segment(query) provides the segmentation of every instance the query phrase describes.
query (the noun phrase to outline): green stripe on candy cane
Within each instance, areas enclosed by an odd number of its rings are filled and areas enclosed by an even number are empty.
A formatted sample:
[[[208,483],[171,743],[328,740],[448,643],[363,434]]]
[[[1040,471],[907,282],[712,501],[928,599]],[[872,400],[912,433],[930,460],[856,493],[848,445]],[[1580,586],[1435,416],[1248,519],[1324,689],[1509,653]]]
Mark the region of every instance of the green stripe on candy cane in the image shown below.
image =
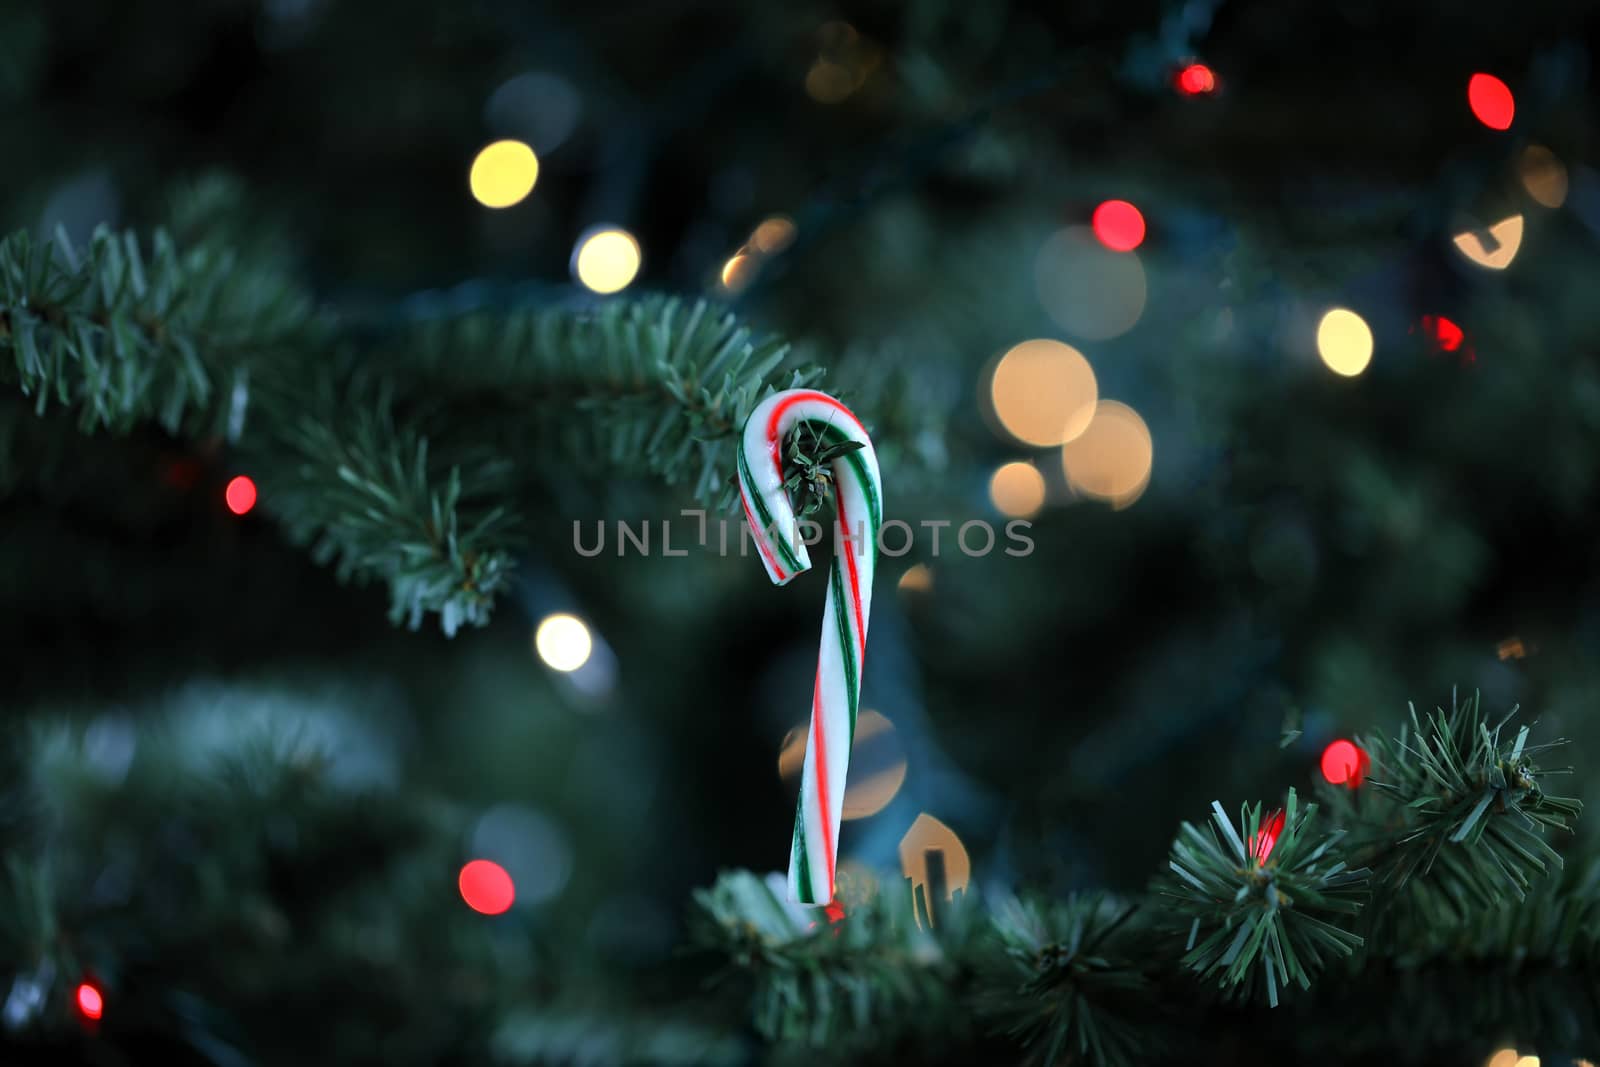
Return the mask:
[[[764,566],[774,583],[785,584],[811,565],[785,485],[782,455],[784,439],[803,423],[826,445],[855,441],[861,446],[832,460],[837,513],[834,524],[835,557],[830,569],[804,770],[802,774],[788,879],[791,900],[821,906],[832,902],[844,787],[859,702],[860,682],[882,510],[879,469],[871,442],[859,420],[836,399],[814,390],[789,390],[765,399],[745,422],[738,458],[738,477],[742,500]]]

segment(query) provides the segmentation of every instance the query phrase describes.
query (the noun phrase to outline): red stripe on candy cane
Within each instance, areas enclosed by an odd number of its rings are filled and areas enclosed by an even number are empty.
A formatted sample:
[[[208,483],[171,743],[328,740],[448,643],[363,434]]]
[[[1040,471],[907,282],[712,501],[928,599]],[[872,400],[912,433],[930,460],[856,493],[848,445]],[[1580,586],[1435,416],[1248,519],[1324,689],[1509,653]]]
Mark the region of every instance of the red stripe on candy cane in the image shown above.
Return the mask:
[[[831,827],[831,809],[827,781],[826,737],[824,728],[821,701],[820,658],[814,685],[812,720],[815,750],[814,762],[820,817],[818,821],[821,828],[826,865],[828,893],[829,901],[833,898],[835,874],[835,858]]]
[[[865,636],[866,628],[862,617],[860,588],[854,549],[850,536],[845,513],[844,494],[840,492],[835,494],[837,511],[837,518],[843,541],[841,548],[845,558],[850,585],[850,595],[859,649],[858,665],[864,666]]]

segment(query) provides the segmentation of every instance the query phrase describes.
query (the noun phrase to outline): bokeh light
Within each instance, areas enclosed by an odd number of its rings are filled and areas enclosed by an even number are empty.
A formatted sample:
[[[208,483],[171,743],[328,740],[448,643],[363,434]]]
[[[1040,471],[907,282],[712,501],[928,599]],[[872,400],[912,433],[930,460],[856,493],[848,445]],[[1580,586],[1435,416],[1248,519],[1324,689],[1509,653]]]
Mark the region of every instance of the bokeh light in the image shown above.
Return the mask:
[[[720,273],[720,281],[723,289],[729,292],[739,292],[748,286],[754,279],[759,271],[759,263],[757,257],[741,250],[724,263]]]
[[[576,671],[589,660],[593,647],[593,640],[588,628],[581,620],[571,614],[552,614],[541,621],[536,629],[534,643],[537,654],[546,665],[555,670],[563,672]]]
[[[766,255],[776,254],[787,248],[793,241],[796,235],[796,226],[789,218],[780,215],[767,218],[757,225],[751,235],[750,244],[758,251]]]
[[[1101,243],[1089,227],[1072,226],[1053,234],[1042,246],[1035,263],[1035,285],[1042,305],[1051,318],[1070,334],[1088,340],[1106,340],[1127,332],[1139,321],[1147,300],[1147,280],[1138,253],[1114,252]]]
[[[92,1021],[99,1020],[103,1017],[104,1003],[103,993],[91,983],[83,982],[78,985],[75,992],[75,1002],[77,1010],[82,1017]]]
[[[1462,345],[1465,336],[1462,328],[1447,317],[1424,315],[1421,320],[1423,331],[1440,351],[1451,352],[1457,351]]]
[[[485,103],[486,124],[497,133],[523,140],[538,154],[548,154],[565,142],[577,128],[582,112],[582,99],[577,89],[564,77],[550,72],[530,71],[512,77],[497,88]]]
[[[642,261],[641,249],[633,235],[622,229],[608,227],[592,231],[579,240],[573,259],[573,272],[584,286],[599,294],[611,294],[626,288],[638,274]]]
[[[1540,1067],[1541,1061],[1537,1055],[1525,1055],[1519,1057],[1515,1062],[1514,1067]]]
[[[805,76],[806,93],[819,103],[832,104],[842,102],[863,86],[878,62],[878,49],[849,24],[841,21],[830,21],[822,26],[819,32],[819,54]]]
[[[1316,341],[1319,355],[1328,368],[1343,376],[1353,377],[1364,371],[1372,359],[1374,344],[1372,332],[1363,318],[1353,311],[1342,308],[1334,308],[1325,313],[1317,326]]]
[[[500,209],[512,206],[523,200],[534,189],[539,169],[538,160],[531,148],[521,141],[508,139],[491,143],[480,150],[472,164],[469,177],[469,184],[473,197],[486,207]]]
[[[858,715],[851,746],[850,766],[841,810],[844,821],[862,819],[878,813],[890,803],[903,784],[907,771],[907,758],[903,743],[892,722],[877,710],[863,709]],[[802,771],[809,735],[808,725],[800,724],[786,734],[780,750],[778,765],[780,777],[786,781],[795,779]]]
[[[933,578],[931,570],[926,564],[918,563],[907,569],[901,576],[897,583],[897,589],[903,593],[929,593],[933,586]]]
[[[509,910],[515,899],[515,888],[510,875],[500,865],[485,859],[477,859],[467,863],[461,870],[458,879],[459,889],[463,899],[472,910],[488,915],[497,915]]]
[[[921,895],[916,912],[919,927],[934,917],[926,902],[938,888],[929,882],[942,871],[942,900],[952,900],[957,892],[963,892],[969,884],[971,874],[970,857],[956,833],[938,819],[925,812],[920,814],[899,843],[898,850],[903,875],[911,880],[914,901]]]
[[[1092,215],[1091,224],[1095,234],[1102,244],[1113,251],[1122,252],[1132,251],[1143,241],[1146,231],[1145,219],[1134,205],[1124,200],[1108,200],[1097,206]]]
[[[1534,201],[1547,208],[1560,208],[1565,202],[1569,188],[1569,180],[1565,166],[1552,151],[1541,145],[1530,145],[1521,154],[1518,165],[1519,176],[1525,190]]]
[[[994,507],[1003,514],[1015,518],[1029,518],[1041,510],[1046,498],[1046,485],[1042,473],[1031,463],[1016,461],[1004,464],[995,471],[990,480],[989,494]]]
[[[1041,339],[1023,342],[1008,350],[995,367],[991,383],[991,398],[997,418],[1007,432],[1022,443],[1043,447],[1061,444],[1083,433],[1094,415],[1098,392],[1096,377],[1087,359],[1076,348],[1058,341]]]
[[[1463,256],[1478,266],[1493,270],[1502,270],[1508,267],[1516,257],[1524,235],[1524,218],[1520,213],[1503,219],[1484,230],[1471,230],[1458,233],[1453,239],[1454,245]]]
[[[1468,86],[1468,97],[1469,105],[1475,117],[1486,126],[1495,130],[1506,130],[1511,126],[1515,110],[1513,94],[1507,85],[1500,79],[1492,75],[1482,72],[1471,75]]]
[[[1263,864],[1269,859],[1285,825],[1285,813],[1281,810],[1275,810],[1264,815],[1252,842],[1249,852],[1258,864]]]
[[[1484,1067],[1515,1067],[1518,1058],[1518,1054],[1515,1048],[1506,1047],[1498,1050],[1491,1055],[1485,1063]]]
[[[1182,68],[1177,75],[1176,83],[1180,91],[1187,95],[1200,95],[1212,92],[1216,86],[1215,76],[1208,66],[1198,63],[1191,63]]]
[[[1365,752],[1348,739],[1339,739],[1330,743],[1324,750],[1320,759],[1320,769],[1325,779],[1331,784],[1344,784],[1353,788],[1360,785],[1365,775],[1369,760]]]
[[[1153,466],[1153,441],[1145,421],[1128,405],[1115,401],[1100,401],[1089,425],[1081,435],[1062,447],[1062,463],[1069,484],[1082,494],[1109,502],[1118,509],[1131,505],[1146,490]]]
[[[239,475],[230,480],[225,487],[224,497],[226,506],[233,514],[242,516],[252,510],[259,498],[256,486],[252,479],[247,476]]]

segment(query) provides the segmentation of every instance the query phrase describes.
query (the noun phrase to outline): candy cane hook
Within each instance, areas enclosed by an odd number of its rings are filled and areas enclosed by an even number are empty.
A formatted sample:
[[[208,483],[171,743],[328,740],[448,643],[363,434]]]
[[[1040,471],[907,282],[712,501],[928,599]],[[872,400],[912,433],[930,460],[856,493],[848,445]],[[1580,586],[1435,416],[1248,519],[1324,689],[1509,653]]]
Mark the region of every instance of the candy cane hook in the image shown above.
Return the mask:
[[[738,457],[739,484],[746,517],[770,579],[781,586],[811,566],[798,521],[786,491],[782,457],[783,440],[797,425],[806,424],[824,447],[857,442],[861,446],[832,460],[836,502],[835,553],[829,576],[807,746],[787,880],[791,899],[803,904],[824,905],[833,902],[838,837],[847,770],[856,721],[878,538],[882,517],[879,467],[869,437],[857,417],[835,398],[814,390],[790,390],[774,394],[755,408],[745,425]]]

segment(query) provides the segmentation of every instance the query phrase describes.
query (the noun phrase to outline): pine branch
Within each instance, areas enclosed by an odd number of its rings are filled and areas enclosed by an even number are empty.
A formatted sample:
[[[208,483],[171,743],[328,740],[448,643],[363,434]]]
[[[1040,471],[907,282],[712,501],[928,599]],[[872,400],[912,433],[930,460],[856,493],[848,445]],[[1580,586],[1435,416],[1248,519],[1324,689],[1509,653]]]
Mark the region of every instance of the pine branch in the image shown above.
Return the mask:
[[[1563,861],[1545,839],[1545,830],[1570,830],[1583,805],[1577,799],[1546,794],[1540,780],[1556,771],[1541,769],[1536,761],[1565,741],[1530,744],[1530,726],[1521,726],[1513,737],[1502,739],[1502,732],[1517,709],[1491,727],[1482,715],[1477,694],[1467,701],[1454,701],[1448,713],[1440,709],[1420,720],[1414,707],[1397,737],[1364,737],[1360,743],[1374,761],[1369,787],[1389,802],[1379,825],[1368,828],[1364,858],[1377,872],[1385,892],[1393,895],[1415,885],[1414,899],[1436,901],[1462,915],[1501,903],[1509,897],[1521,901],[1533,882]]]
[[[1213,803],[1213,826],[1208,834],[1186,822],[1172,848],[1170,874],[1159,881],[1157,891],[1175,915],[1189,920],[1188,949],[1182,965],[1225,988],[1247,992],[1264,985],[1268,1004],[1277,1005],[1279,984],[1295,983],[1305,990],[1330,959],[1352,955],[1363,939],[1330,920],[1359,913],[1370,873],[1365,869],[1350,870],[1339,847],[1343,832],[1312,836],[1316,805],[1301,806],[1291,788],[1274,842],[1273,828],[1263,824],[1261,804],[1243,808],[1238,830],[1219,804]]]
[[[697,943],[728,958],[730,973],[741,973],[750,984],[753,1021],[758,1032],[769,1041],[798,1041],[816,1047],[837,1048],[841,1042],[881,1044],[891,1041],[901,1029],[917,1020],[949,1034],[953,1021],[946,1009],[957,1003],[958,960],[968,948],[973,931],[968,908],[959,905],[942,911],[937,935],[917,927],[909,893],[886,892],[832,923],[824,910],[788,904],[782,875],[772,874],[764,880],[747,871],[724,872],[712,888],[695,892]]]
[[[78,410],[81,428],[125,430],[138,421],[154,418],[170,431],[219,432],[228,427],[226,396],[247,388],[252,364],[272,359],[305,342],[313,326],[309,301],[282,277],[238,263],[231,254],[205,245],[181,254],[163,231],[156,231],[148,256],[132,232],[117,234],[101,227],[86,249],[74,249],[63,232],[47,245],[20,231],[0,240],[0,353],[8,353],[0,378],[15,383],[41,414],[54,404]]]
[[[1101,1067],[1126,1067],[1146,1061],[1166,1044],[1153,1024],[1158,998],[1146,966],[1120,935],[1136,907],[1099,895],[1074,895],[1057,902],[1002,900],[992,910],[993,939],[999,949],[987,958],[978,1008],[1004,1024],[1012,1037],[1034,1050],[1035,1059],[1047,1064],[1082,1058]]]
[[[814,385],[821,371],[789,366],[789,345],[777,339],[760,339],[731,315],[716,313],[707,302],[654,296],[634,301],[611,302],[594,311],[547,309],[499,315],[476,314],[425,324],[383,359],[406,368],[406,383],[425,412],[431,399],[447,395],[451,404],[472,406],[494,421],[518,423],[530,437],[523,447],[558,445],[568,461],[583,469],[655,475],[669,484],[689,482],[697,499],[727,508],[735,492],[727,482],[744,419],[768,389]]]

